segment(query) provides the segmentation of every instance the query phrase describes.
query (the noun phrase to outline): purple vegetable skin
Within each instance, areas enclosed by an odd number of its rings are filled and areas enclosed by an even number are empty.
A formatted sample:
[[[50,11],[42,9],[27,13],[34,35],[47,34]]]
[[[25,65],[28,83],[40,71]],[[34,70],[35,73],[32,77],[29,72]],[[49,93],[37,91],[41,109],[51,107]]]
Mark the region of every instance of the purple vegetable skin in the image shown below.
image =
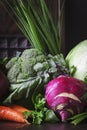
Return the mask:
[[[73,115],[77,114],[83,111],[85,108],[87,104],[87,102],[83,100],[84,95],[87,93],[87,84],[86,84],[82,81],[72,77],[68,76],[66,76],[62,75],[52,80],[47,84],[46,89],[45,96],[48,107],[52,109],[58,114],[60,115],[61,119],[63,122],[67,121],[67,119]]]

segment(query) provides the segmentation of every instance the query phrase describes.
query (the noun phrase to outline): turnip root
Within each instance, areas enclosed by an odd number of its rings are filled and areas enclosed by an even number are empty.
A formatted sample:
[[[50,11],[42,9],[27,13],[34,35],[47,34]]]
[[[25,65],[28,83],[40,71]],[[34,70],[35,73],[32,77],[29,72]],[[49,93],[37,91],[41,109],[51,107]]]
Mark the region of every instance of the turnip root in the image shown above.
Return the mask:
[[[77,114],[83,111],[84,111],[85,108],[87,104],[87,99],[86,101],[87,95],[86,97],[87,93],[87,84],[86,84],[82,81],[72,77],[68,76],[67,76],[62,75],[52,80],[47,84],[46,89],[45,96],[47,104],[48,107],[52,109],[58,114],[60,115],[61,119],[63,122],[67,121],[67,119],[73,115]]]

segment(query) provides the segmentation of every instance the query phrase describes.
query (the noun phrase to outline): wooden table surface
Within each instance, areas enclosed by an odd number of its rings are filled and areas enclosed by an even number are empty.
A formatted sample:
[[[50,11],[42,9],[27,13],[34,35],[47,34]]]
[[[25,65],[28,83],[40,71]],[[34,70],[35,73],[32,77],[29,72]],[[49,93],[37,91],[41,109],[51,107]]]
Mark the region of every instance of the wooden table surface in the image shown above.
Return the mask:
[[[10,122],[6,122],[0,121],[0,130],[87,130],[87,123],[82,123],[76,126],[74,125],[72,125],[68,123],[58,123],[60,124],[57,123],[53,124],[49,124],[45,123],[41,125],[26,125],[18,123]]]

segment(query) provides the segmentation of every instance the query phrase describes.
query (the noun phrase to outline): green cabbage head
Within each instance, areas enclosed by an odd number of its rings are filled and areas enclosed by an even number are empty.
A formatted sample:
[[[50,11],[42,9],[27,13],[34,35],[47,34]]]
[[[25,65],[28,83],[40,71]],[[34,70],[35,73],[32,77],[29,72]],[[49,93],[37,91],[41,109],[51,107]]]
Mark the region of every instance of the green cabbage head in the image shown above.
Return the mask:
[[[71,50],[66,57],[66,62],[70,70],[71,75],[74,77],[84,81],[87,83],[87,40],[83,40],[85,41],[82,41],[79,43],[73,48]]]

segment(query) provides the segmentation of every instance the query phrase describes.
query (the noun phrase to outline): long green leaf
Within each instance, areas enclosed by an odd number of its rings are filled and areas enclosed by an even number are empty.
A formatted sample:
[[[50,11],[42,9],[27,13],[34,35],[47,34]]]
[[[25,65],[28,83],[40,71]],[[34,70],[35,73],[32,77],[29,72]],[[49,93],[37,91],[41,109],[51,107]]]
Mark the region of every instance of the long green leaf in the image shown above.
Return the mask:
[[[13,0],[2,0],[0,3],[2,3],[4,7],[8,10],[9,13],[12,17],[18,26],[24,34],[28,40],[29,40],[31,45],[36,48],[44,52],[45,53],[50,53],[54,55],[58,53],[60,53],[61,43],[58,30],[57,31],[57,27],[53,21],[51,14],[46,4],[45,0]]]
[[[56,48],[58,48],[56,47],[55,49],[55,44],[56,42],[54,41],[54,36],[53,36],[53,33],[51,33],[53,31],[50,29],[51,27],[48,27],[48,23],[46,24],[46,22],[44,21],[43,14],[42,17],[39,17],[39,14],[37,14],[37,12],[33,10],[34,15],[35,14],[35,16],[37,18],[39,25],[40,25],[41,29],[43,32],[47,40],[49,41],[46,44],[47,44],[48,48],[51,48],[52,50],[51,51],[53,50],[54,51],[53,53],[55,53],[56,52]],[[58,52],[58,49],[57,52]],[[44,25],[44,26],[43,26]],[[53,49],[54,49],[54,50]]]

